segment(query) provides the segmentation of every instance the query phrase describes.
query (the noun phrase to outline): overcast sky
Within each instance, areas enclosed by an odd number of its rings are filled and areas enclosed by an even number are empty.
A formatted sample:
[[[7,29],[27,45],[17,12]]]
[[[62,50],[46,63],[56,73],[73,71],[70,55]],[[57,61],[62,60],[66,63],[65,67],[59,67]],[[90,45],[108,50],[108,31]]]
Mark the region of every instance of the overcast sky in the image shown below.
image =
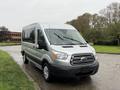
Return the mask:
[[[100,12],[98,11],[104,8],[108,5],[113,2],[120,2],[120,0],[0,0],[0,26],[4,25],[4,26],[8,27],[11,31],[21,31],[21,28],[26,25],[36,22],[49,23],[66,23],[64,22],[69,21],[76,18],[80,15],[86,12],[93,13],[91,14]]]

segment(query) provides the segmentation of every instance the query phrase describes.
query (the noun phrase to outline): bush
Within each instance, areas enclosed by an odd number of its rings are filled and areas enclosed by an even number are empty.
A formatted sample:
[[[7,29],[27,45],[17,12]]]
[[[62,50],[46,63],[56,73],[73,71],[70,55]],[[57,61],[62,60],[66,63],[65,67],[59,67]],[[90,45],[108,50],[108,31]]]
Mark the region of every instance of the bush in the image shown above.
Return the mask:
[[[98,45],[118,45],[118,41],[117,40],[114,40],[110,41],[98,41],[95,43],[93,44]]]

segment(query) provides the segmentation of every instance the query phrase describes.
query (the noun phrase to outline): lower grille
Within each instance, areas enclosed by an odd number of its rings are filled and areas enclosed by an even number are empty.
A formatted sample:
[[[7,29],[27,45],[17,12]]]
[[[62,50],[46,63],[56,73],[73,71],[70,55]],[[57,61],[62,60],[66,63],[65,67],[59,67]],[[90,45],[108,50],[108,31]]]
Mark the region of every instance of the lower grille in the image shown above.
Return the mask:
[[[88,63],[91,63],[95,61],[95,58],[93,54],[91,53],[86,53],[84,54],[73,54],[71,58],[71,62],[70,60],[71,65],[76,65]]]

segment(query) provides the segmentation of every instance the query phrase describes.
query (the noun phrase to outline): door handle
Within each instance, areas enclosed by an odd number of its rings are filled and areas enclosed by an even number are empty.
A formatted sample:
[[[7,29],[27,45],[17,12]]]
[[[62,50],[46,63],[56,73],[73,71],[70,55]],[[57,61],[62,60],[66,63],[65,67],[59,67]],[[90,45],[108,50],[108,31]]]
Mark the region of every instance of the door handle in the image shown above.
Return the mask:
[[[32,47],[35,48],[35,46]]]
[[[38,45],[34,45],[33,48],[39,48],[39,46]]]

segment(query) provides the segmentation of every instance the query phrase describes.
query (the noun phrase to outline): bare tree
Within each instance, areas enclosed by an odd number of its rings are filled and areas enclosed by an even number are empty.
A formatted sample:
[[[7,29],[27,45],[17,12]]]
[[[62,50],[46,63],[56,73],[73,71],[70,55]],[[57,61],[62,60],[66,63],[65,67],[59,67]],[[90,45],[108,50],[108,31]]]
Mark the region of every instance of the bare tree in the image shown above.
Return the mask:
[[[4,27],[6,26],[1,26],[0,29],[0,31],[8,31],[8,28]]]
[[[120,3],[113,3],[111,4],[105,8],[100,11],[100,14],[108,19],[108,23],[115,23],[120,22]]]
[[[9,31],[8,28],[4,27],[6,26],[1,26],[0,29],[0,40],[1,42],[9,40],[10,38],[9,33],[8,35]]]

